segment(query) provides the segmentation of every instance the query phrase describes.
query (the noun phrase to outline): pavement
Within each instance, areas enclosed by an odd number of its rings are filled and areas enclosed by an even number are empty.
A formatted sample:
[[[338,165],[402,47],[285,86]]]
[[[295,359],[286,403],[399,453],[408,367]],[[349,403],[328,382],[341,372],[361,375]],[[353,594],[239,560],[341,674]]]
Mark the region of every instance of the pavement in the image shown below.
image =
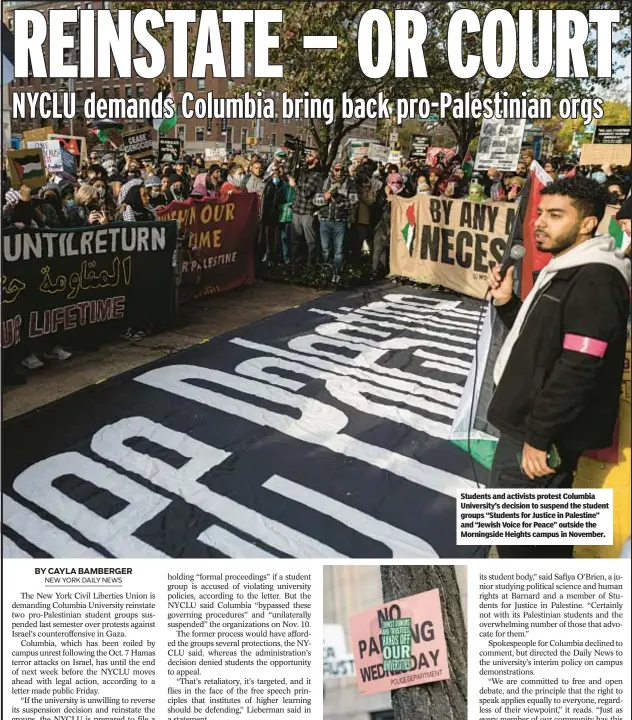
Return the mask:
[[[241,288],[228,293],[209,297],[182,307],[176,329],[135,342],[117,340],[102,346],[98,351],[75,356],[65,362],[53,362],[39,370],[30,372],[25,385],[8,388],[2,395],[2,419],[6,420],[25,413],[84,388],[201,343],[209,339],[326,295],[328,291],[260,281],[253,286]]]

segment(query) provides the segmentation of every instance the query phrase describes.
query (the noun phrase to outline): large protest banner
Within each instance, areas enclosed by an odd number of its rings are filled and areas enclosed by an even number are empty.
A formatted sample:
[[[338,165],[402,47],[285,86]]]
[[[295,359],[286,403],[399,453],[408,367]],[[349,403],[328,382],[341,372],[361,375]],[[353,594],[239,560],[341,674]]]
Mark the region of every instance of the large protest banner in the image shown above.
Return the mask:
[[[429,591],[382,604],[375,608],[350,617],[350,633],[355,662],[357,680],[360,693],[364,695],[387,691],[404,687],[449,679],[450,676],[439,589]],[[385,641],[384,624],[396,620],[409,620],[411,642],[406,649],[405,644],[392,646]],[[385,670],[385,663],[391,663],[398,650],[401,655],[409,654],[407,658],[400,658],[399,663],[408,659],[407,670]]]
[[[254,282],[254,243],[258,228],[258,196],[254,194],[234,195],[228,202],[191,198],[183,202],[174,202],[157,212],[160,220],[177,220],[182,234],[186,237],[185,255],[183,259],[181,285],[183,296],[189,299],[220,293]]]
[[[2,286],[2,352],[15,351],[23,356],[42,348],[42,341],[64,342],[60,336],[65,333],[72,334],[73,340],[81,341],[81,335],[90,329],[90,338],[104,337],[114,330],[130,326],[145,330],[152,326],[164,326],[168,320],[172,304],[173,257],[177,236],[176,223],[115,224],[68,230],[36,230],[6,229],[3,233],[2,256],[3,263]]]
[[[424,283],[442,286],[476,298],[484,298],[487,291],[487,274],[489,267],[502,261],[515,216],[515,208],[509,203],[475,202],[418,195],[411,199],[393,198],[392,206],[390,261],[391,273],[396,276],[405,277]]]
[[[88,388],[42,408],[4,422],[2,468],[4,555],[12,557],[93,557],[104,554],[118,557],[177,558],[268,557],[325,558],[469,558],[486,556],[488,548],[457,544],[456,499],[459,490],[476,490],[488,482],[489,473],[473,464],[467,453],[450,441],[456,408],[464,398],[466,375],[473,362],[481,300],[388,283],[320,296],[317,300],[231,332]]]

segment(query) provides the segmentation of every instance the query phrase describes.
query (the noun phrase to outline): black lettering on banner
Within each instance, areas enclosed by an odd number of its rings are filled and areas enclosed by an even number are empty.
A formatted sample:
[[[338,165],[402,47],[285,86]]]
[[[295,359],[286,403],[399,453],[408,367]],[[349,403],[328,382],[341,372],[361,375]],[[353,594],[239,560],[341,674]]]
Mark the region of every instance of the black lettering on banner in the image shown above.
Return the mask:
[[[442,239],[441,248],[441,262],[445,264],[454,265],[454,258],[450,255],[453,250],[452,239],[454,235],[454,230],[447,228],[441,228],[441,235]]]
[[[424,225],[421,232],[420,255],[421,259],[425,260],[429,259],[434,262],[438,262],[439,258],[440,232],[440,228],[436,226]]]
[[[496,237],[491,240],[490,245],[490,253],[496,262],[489,262],[489,267],[493,267],[496,264],[501,264],[503,259],[507,243],[505,239]]]
[[[487,273],[488,267],[485,261],[487,250],[486,246],[488,241],[487,235],[480,233],[475,234],[476,241],[475,246],[474,265],[474,269],[476,272]]]
[[[43,231],[12,228],[4,230],[2,238],[3,278],[2,306],[12,315],[2,323],[2,347],[23,355],[36,350],[32,342],[38,338],[71,331],[79,343],[89,325],[96,341],[120,330],[116,321],[134,323],[141,330],[168,324],[172,309],[173,275],[172,261],[177,237],[177,224],[172,222],[130,224],[122,223],[71,230],[48,229]]]
[[[461,214],[459,224],[461,227],[465,227],[472,228],[472,222],[471,218],[472,214],[471,202],[463,202],[461,210]]]
[[[442,222],[441,207],[441,200],[432,198],[429,204],[430,210],[430,214],[433,222],[438,224]]]
[[[465,247],[472,248],[473,239],[470,232],[465,231],[461,231],[457,234],[456,241],[456,259],[459,266],[463,268],[467,268],[471,267],[472,261],[472,255],[471,251],[466,253],[464,249]]]

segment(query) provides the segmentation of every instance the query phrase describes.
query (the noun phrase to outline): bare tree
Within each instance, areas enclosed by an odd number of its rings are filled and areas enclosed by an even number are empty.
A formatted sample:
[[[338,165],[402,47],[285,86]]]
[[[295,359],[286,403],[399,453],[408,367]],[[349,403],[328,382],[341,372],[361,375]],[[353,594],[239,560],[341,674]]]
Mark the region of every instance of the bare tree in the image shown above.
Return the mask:
[[[381,567],[381,576],[384,601],[388,602],[436,588],[440,590],[450,673],[450,680],[412,686],[391,691],[395,720],[467,720],[467,637],[458,584],[453,566],[422,566],[398,565]]]

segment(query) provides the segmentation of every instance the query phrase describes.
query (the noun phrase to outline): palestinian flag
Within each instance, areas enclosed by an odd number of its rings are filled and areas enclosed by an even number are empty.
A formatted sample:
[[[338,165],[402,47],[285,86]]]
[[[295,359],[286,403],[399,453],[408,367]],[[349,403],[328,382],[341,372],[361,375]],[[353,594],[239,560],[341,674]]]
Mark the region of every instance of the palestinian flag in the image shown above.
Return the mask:
[[[617,221],[614,216],[610,220],[608,228],[608,233],[615,241],[615,246],[620,249],[623,245],[624,234],[622,228]]]
[[[167,118],[162,115],[153,119],[153,127],[159,134],[166,135],[174,129],[178,121],[177,113],[176,112],[172,118]],[[176,107],[174,93],[171,87],[165,97],[164,91],[159,91],[154,98],[155,99],[162,94],[163,96],[163,106],[166,101],[170,99]]]
[[[101,143],[105,143],[108,141],[110,133],[114,131],[121,132],[124,128],[123,124],[114,120],[97,120],[92,123],[91,131],[93,132]]]
[[[406,211],[406,215],[407,223],[402,230],[402,235],[410,256],[412,257],[414,239],[415,237],[416,222],[415,213],[415,204],[411,202]]]
[[[34,154],[21,157],[14,157],[12,158],[17,176],[18,176],[20,183],[37,178],[45,174],[41,158],[39,154]]]
[[[541,252],[537,249],[535,241],[535,230],[534,226],[537,219],[537,211],[540,200],[540,191],[547,185],[553,182],[552,178],[547,174],[538,162],[534,160],[530,167],[528,183],[528,191],[526,213],[522,220],[523,242],[526,253],[522,261],[521,296],[523,300],[534,286],[534,272],[539,272],[547,265],[551,258],[550,254]]]

